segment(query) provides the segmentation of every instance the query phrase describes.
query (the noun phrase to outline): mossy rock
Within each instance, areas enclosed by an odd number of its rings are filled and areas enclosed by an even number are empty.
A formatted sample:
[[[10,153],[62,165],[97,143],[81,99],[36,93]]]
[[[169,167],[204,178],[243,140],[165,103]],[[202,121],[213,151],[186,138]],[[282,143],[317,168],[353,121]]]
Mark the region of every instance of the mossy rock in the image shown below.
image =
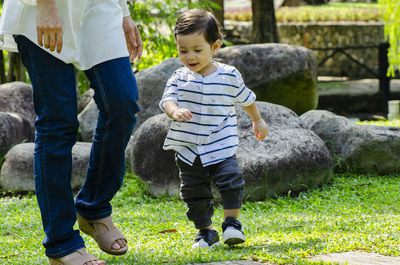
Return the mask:
[[[254,88],[253,89],[257,96],[257,100],[281,105],[291,109],[299,115],[300,115],[310,110],[316,109],[318,104],[318,93],[316,81],[312,77],[305,75],[295,75],[290,77],[272,81]]]
[[[284,44],[268,43],[264,44],[239,45],[223,48],[215,55],[215,60],[234,66],[241,72],[245,84],[256,93],[258,101],[264,101],[284,106],[289,108],[300,115],[310,110],[316,109],[318,104],[317,79],[317,63],[314,52],[304,47]]]

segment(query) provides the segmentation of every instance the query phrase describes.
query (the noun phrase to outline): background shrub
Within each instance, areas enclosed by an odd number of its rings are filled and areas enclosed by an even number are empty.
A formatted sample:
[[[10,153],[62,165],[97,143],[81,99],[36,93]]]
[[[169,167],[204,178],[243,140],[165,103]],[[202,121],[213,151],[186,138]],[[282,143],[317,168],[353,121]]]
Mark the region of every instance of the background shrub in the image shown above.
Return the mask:
[[[275,12],[277,22],[314,22],[337,21],[381,21],[382,17],[380,13],[378,4],[374,3],[331,3],[323,5],[315,6],[283,7],[278,8]],[[251,11],[247,10],[246,11],[232,12],[225,12],[225,19],[237,21],[252,21]]]

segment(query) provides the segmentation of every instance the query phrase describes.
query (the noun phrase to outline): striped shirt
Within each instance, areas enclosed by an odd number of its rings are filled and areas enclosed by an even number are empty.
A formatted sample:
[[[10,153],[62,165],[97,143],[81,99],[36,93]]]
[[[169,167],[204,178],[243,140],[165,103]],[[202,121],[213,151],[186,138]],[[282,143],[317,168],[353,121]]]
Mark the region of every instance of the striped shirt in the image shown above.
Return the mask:
[[[235,109],[235,103],[244,106],[249,106],[254,102],[256,97],[254,93],[246,87],[240,74],[235,67],[219,63],[217,63],[217,70],[208,76],[203,76],[188,69],[189,68],[183,67],[175,71],[168,81],[161,101],[159,105],[164,112],[164,103],[168,101],[172,101],[176,103],[179,108],[185,108],[190,110],[193,116],[188,122],[179,123],[173,120],[163,147],[164,150],[176,150],[178,158],[192,166],[196,156],[200,157],[203,166],[219,163],[235,154],[239,143],[237,129],[237,121]]]

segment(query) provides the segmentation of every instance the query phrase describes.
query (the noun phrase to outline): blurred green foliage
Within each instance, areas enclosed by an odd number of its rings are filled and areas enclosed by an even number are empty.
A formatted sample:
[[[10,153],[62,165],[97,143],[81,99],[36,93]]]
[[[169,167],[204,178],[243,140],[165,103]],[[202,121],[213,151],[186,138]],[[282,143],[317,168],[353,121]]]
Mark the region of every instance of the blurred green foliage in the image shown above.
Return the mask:
[[[379,10],[378,4],[374,3],[330,3],[325,5],[311,6],[287,7],[280,7],[275,12],[277,22],[314,22],[337,21],[378,21],[382,20]],[[251,11],[241,11],[243,12],[225,13],[225,19],[239,21],[252,21]]]
[[[139,29],[143,43],[144,48],[144,52],[141,60],[137,61],[134,65],[134,70],[137,71],[154,66],[168,58],[177,57],[177,52],[173,30],[177,17],[185,10],[192,8],[200,8],[209,10],[218,7],[215,3],[209,0],[196,1],[178,0],[150,0],[148,1],[142,1],[128,2],[132,18],[136,23]]]
[[[210,0],[193,1],[183,0],[153,0],[143,1],[137,0],[132,2],[128,1],[129,8],[132,18],[137,25],[140,32],[143,43],[143,55],[140,60],[136,59],[132,66],[134,73],[156,65],[168,58],[177,57],[177,52],[173,30],[177,18],[182,12],[190,8],[200,8],[209,10],[218,8],[220,7]],[[90,85],[84,73],[80,70],[78,80],[79,94],[81,95],[88,89]]]
[[[394,76],[396,71],[400,69],[400,12],[400,0],[379,0],[378,2],[380,7],[383,14],[383,20],[385,24],[385,36],[390,45],[388,52],[389,65],[388,72],[388,76]]]

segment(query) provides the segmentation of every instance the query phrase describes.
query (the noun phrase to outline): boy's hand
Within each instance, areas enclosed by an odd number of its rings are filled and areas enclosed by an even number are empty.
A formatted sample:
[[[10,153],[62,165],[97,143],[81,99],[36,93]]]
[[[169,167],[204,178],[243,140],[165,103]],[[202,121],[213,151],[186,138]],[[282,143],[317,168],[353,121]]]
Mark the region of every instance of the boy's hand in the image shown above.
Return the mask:
[[[190,111],[190,110],[183,108],[178,108],[173,112],[172,117],[174,120],[180,123],[183,121],[186,122],[190,120],[193,117]]]
[[[267,125],[263,119],[260,119],[254,122],[253,123],[253,127],[254,133],[258,140],[263,140],[268,134],[268,129]]]

